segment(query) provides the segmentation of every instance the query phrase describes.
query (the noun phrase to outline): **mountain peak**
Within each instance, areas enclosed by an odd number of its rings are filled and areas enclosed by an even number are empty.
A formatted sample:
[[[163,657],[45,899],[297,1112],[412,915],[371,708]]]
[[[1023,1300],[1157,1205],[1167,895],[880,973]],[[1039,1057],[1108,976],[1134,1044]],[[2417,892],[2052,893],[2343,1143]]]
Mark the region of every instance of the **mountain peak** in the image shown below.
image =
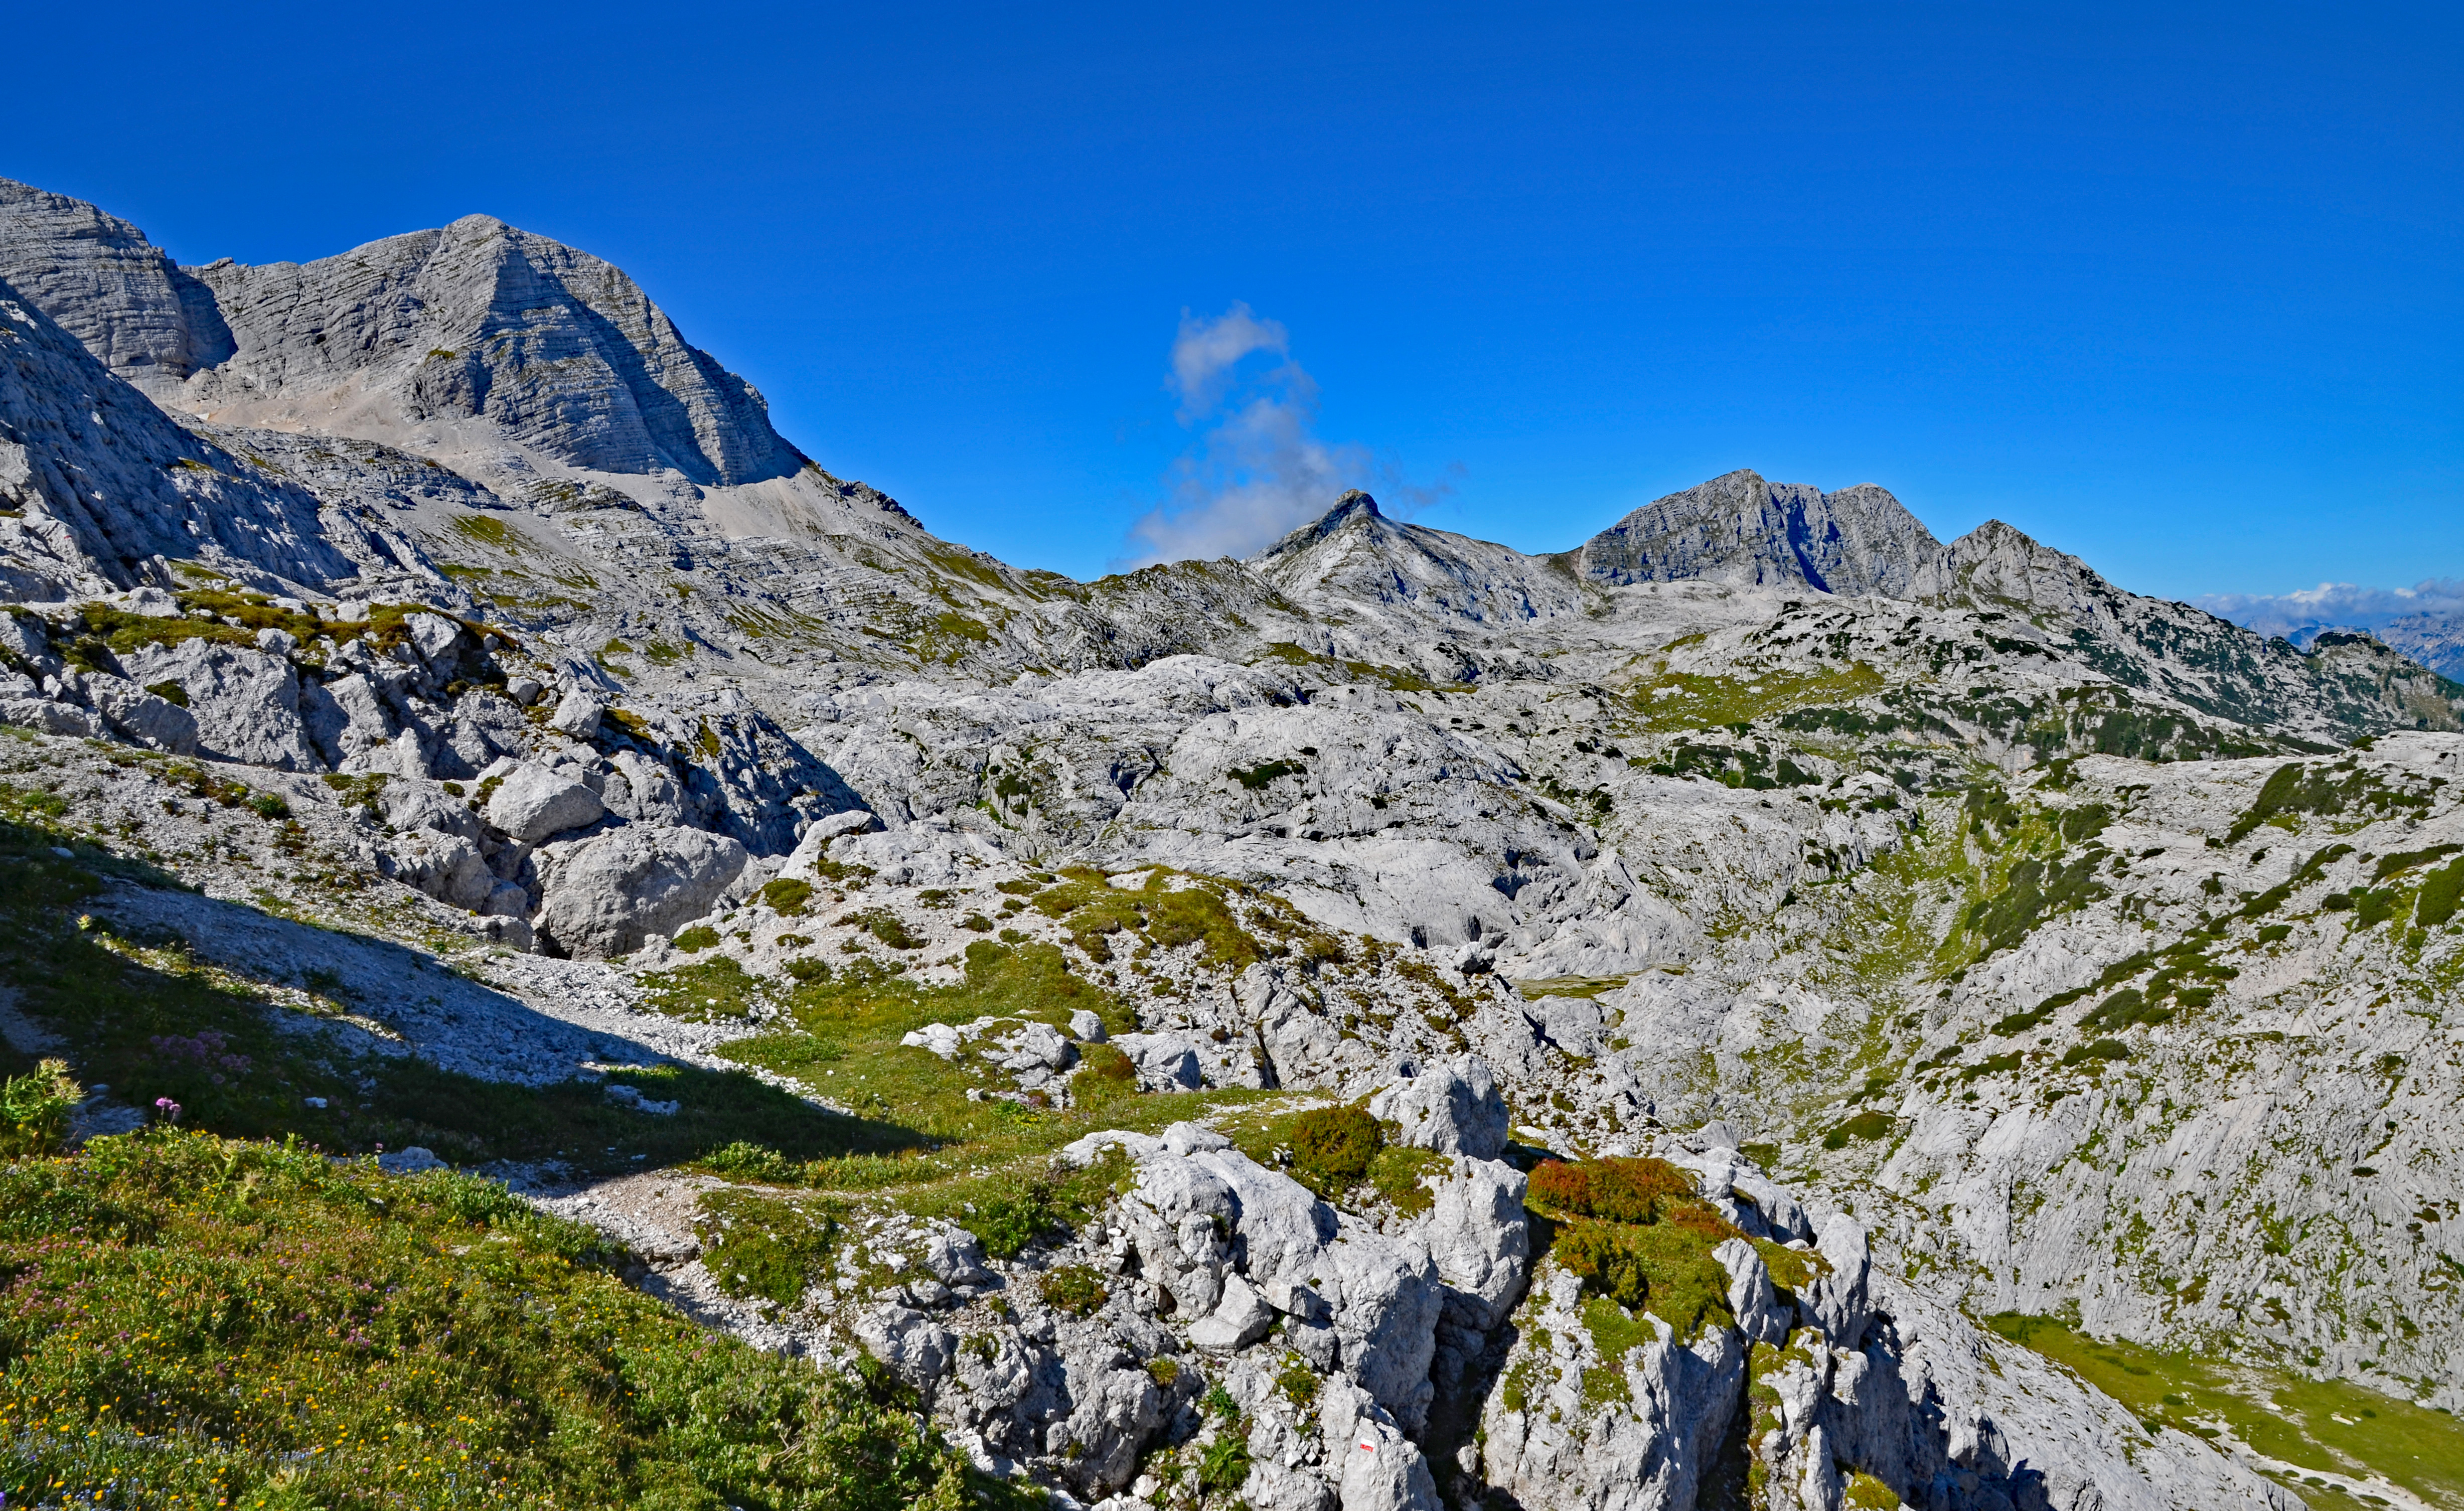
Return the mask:
[[[463,450],[494,458],[508,440],[554,465],[619,474],[675,475],[697,487],[730,487],[796,477],[807,460],[771,427],[766,404],[751,385],[687,342],[670,318],[628,275],[595,256],[479,213],[306,263],[175,265],[138,228],[82,202],[0,179],[0,275],[121,377],[169,406],[227,423],[284,428],[317,416],[319,425],[428,453]]]
[[[1373,495],[1362,490],[1353,489],[1344,493],[1330,511],[1318,522],[1321,528],[1336,528],[1355,516],[1364,515],[1375,519],[1383,517]]]
[[[1637,510],[1577,549],[1577,568],[1586,578],[1616,584],[1694,579],[1748,584],[1802,585],[1836,594],[1903,596],[1920,564],[1941,548],[1929,533],[1887,490],[1862,483],[1829,494],[1808,485],[1769,482],[1750,469],[1739,469]]]

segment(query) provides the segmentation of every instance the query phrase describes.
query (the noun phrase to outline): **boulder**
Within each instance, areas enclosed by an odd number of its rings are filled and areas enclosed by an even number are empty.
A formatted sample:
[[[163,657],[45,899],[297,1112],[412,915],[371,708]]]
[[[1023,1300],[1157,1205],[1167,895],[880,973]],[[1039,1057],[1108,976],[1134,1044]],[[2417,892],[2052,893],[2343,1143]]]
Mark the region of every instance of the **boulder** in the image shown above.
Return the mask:
[[[825,859],[830,844],[841,837],[869,831],[877,821],[870,812],[859,809],[831,815],[813,821],[801,837],[781,867],[780,876],[809,880],[814,879],[816,864]]]
[[[379,1168],[387,1174],[402,1175],[415,1174],[431,1170],[446,1168],[448,1163],[424,1147],[412,1146],[397,1150],[381,1153],[378,1157]]]
[[[665,936],[707,912],[745,867],[748,852],[734,840],[691,829],[628,825],[588,838],[548,844],[535,856],[543,902],[536,923],[539,932],[567,954],[598,959],[631,953],[653,935]]]
[[[37,676],[58,674],[64,664],[52,649],[41,620],[30,612],[19,613],[0,610],[0,664],[21,665]]]
[[[486,904],[498,885],[476,841],[466,836],[425,829],[407,829],[385,838],[381,866],[389,877],[451,907],[476,912]]]
[[[482,834],[479,820],[461,799],[455,799],[431,783],[414,780],[386,781],[378,799],[385,823],[396,831],[420,830],[458,836],[476,842]]]
[[[1238,1274],[1226,1276],[1221,1296],[1214,1311],[1192,1325],[1188,1333],[1191,1343],[1203,1350],[1232,1353],[1263,1338],[1276,1319],[1277,1309]]]
[[[435,613],[420,612],[405,616],[404,624],[412,645],[421,659],[440,674],[450,673],[458,660],[457,646],[462,637],[462,626],[453,620]]]
[[[993,1040],[989,1049],[995,1063],[1013,1071],[1035,1069],[1057,1071],[1064,1069],[1077,1057],[1067,1036],[1049,1024],[1029,1023]]]
[[[197,731],[196,751],[209,756],[286,770],[316,770],[323,764],[313,752],[300,710],[300,685],[288,659],[196,638],[173,644],[142,646],[119,658],[131,682],[145,688],[167,681],[179,684]]]
[[[1341,1511],[1441,1511],[1435,1482],[1421,1452],[1376,1403],[1346,1380],[1329,1380],[1320,1393],[1319,1419],[1329,1469],[1338,1478]]]
[[[1415,1237],[1393,1238],[1366,1230],[1346,1230],[1328,1247],[1317,1268],[1324,1281],[1322,1292],[1333,1309],[1332,1326],[1340,1337],[1343,1370],[1409,1430],[1419,1430],[1435,1391],[1430,1376],[1444,1295],[1437,1269],[1424,1244]]]
[[[1816,1247],[1831,1267],[1804,1288],[1799,1297],[1809,1323],[1827,1333],[1836,1347],[1851,1349],[1860,1347],[1873,1314],[1868,1294],[1871,1264],[1868,1237],[1863,1225],[1848,1214],[1835,1213],[1822,1222]]]
[[[1739,1328],[1749,1343],[1764,1343],[1777,1346],[1785,1342],[1791,1330],[1792,1315],[1780,1306],[1768,1268],[1750,1241],[1732,1237],[1720,1244],[1713,1254],[1728,1273],[1727,1300]]]
[[[1202,1082],[1199,1062],[1195,1046],[1179,1035],[1136,1033],[1118,1036],[1110,1040],[1135,1064],[1141,1091],[1177,1091],[1198,1089]]]
[[[91,738],[100,737],[105,731],[102,721],[87,710],[43,697],[0,697],[0,722],[50,734]]]
[[[937,1281],[954,1288],[989,1285],[994,1278],[984,1265],[981,1243],[971,1234],[953,1225],[935,1229],[928,1243],[921,1263]]]
[[[1399,1140],[1411,1146],[1479,1160],[1495,1160],[1505,1151],[1510,1117],[1490,1066],[1476,1057],[1419,1066],[1407,1060],[1397,1066],[1397,1080],[1373,1096],[1368,1109],[1376,1118],[1400,1124]]]
[[[1529,1261],[1529,1218],[1524,1204],[1528,1177],[1503,1162],[1473,1160],[1457,1156],[1450,1171],[1437,1182],[1434,1204],[1425,1230],[1432,1258],[1448,1290],[1444,1308],[1449,1321],[1486,1332],[1504,1319],[1522,1293]]]
[[[1046,1431],[1046,1451],[1072,1459],[1071,1478],[1096,1493],[1125,1484],[1135,1472],[1140,1452],[1164,1420],[1165,1396],[1145,1369],[1119,1365],[1116,1348],[1107,1347],[1082,1354],[1073,1349],[1064,1357],[1068,1400],[1073,1404],[1066,1422]]]
[[[1069,1035],[1082,1042],[1100,1043],[1107,1040],[1107,1029],[1101,1017],[1089,1009],[1074,1009],[1069,1016]]]
[[[401,728],[377,685],[365,674],[351,672],[319,684],[312,681],[303,686],[300,697],[301,717],[319,751],[339,771],[363,754],[390,744]]]
[[[486,817],[490,824],[519,843],[536,843],[555,834],[594,822],[606,812],[598,795],[583,783],[534,763],[523,763],[504,777],[487,800]]]
[[[121,734],[154,749],[186,756],[196,753],[199,728],[191,713],[168,699],[120,678],[100,676],[89,679],[87,690],[96,709]]]
[[[578,740],[588,740],[596,735],[605,712],[604,706],[597,698],[576,690],[561,696],[549,721],[552,728]]]
[[[852,1330],[866,1349],[929,1400],[957,1349],[957,1338],[922,1311],[894,1304],[885,1304],[868,1310],[856,1319]]]

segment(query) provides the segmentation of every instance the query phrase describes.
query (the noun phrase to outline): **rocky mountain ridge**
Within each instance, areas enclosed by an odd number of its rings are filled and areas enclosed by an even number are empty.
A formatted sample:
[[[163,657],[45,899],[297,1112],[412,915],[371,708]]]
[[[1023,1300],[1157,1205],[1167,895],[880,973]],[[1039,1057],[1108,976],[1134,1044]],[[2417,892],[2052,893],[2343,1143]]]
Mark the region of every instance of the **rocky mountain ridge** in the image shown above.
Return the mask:
[[[585,981],[603,1026],[686,978],[712,983],[688,1033],[643,1014],[647,1051],[686,1064],[737,1062],[850,1119],[906,1116],[844,1096],[793,1004],[881,976],[946,993],[1035,958],[1130,1016],[1098,1040],[1064,1013],[920,1026],[878,1062],[982,1078],[952,1117],[1011,1106],[1134,1119],[1148,1099],[1195,1098],[1182,1129],[1119,1134],[1137,1174],[985,1297],[1072,1269],[1129,1276],[1102,1325],[960,1347],[942,1307],[856,1285],[749,1313],[713,1285],[724,1241],[683,1238],[677,1282],[748,1335],[860,1339],[995,1460],[1094,1500],[1133,1489],[1142,1456],[1229,1441],[1148,1365],[1204,1354],[1246,1422],[1251,1504],[1432,1505],[1495,1492],[1534,1507],[1712,1504],[1707,1465],[1759,1466],[1755,1504],[1837,1506],[1861,1477],[1925,1505],[2284,1503],[2283,1468],[2243,1432],[2231,1460],[2183,1425],[2133,1434],[2121,1408],[1958,1313],[2037,1317],[2455,1405],[2451,1022],[2464,690],[2363,636],[2299,648],[2112,584],[1999,522],[1944,545],[1879,487],[1827,493],[1736,471],[1638,511],[1573,551],[1539,557],[1387,518],[1361,493],[1246,561],[1183,562],[1082,584],[940,542],[889,499],[819,472],[770,428],[763,406],[606,264],[478,216],[301,266],[175,268],[126,224],[74,201],[0,184],[0,564],[10,588],[0,717],[58,753],[111,742],[87,833],[150,848],[223,897],[266,887],[188,829],[231,791],[278,797],[318,876],[380,875],[387,909],[285,881],[281,903],[492,961],[494,991],[548,1016]],[[1896,1334],[1767,1303],[1743,1256],[1724,1259],[1721,1323],[1611,1304],[1565,1253],[1470,1303],[1424,1304],[1431,1351],[1378,1373],[1396,1290],[1318,1362],[1287,1276],[1242,1249],[1245,1194],[1208,1238],[1155,1203],[1251,1094],[1396,1103],[1399,1063],[1495,1077],[1494,1188],[1548,1154],[1672,1161],[1730,1230],[1856,1268],[1864,1246],[1772,1215],[1821,1209],[1872,1235]],[[1368,1394],[1306,1421],[1278,1381],[1286,1347]],[[1438,1255],[1405,1185],[1329,1213]],[[1137,1089],[1126,1104],[1090,1101],[1104,1042]],[[418,1055],[463,1056],[450,1027],[392,1028]],[[1243,1156],[1212,1176],[1246,1193],[1270,1168]]]

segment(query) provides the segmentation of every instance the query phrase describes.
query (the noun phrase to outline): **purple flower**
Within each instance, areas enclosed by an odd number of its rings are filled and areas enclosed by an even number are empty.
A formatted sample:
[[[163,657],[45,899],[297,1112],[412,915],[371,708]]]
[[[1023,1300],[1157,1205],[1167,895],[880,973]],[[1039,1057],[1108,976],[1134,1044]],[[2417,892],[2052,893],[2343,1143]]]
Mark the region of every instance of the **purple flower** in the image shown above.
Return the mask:
[[[175,1126],[183,1109],[180,1104],[166,1096],[158,1098],[155,1105],[159,1112],[171,1124]]]

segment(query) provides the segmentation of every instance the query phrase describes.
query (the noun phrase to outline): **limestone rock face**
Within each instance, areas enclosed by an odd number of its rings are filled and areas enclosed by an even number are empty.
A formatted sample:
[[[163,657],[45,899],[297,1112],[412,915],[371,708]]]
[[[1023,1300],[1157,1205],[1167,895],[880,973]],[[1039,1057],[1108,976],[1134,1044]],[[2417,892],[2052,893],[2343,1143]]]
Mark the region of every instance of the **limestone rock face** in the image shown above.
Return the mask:
[[[141,393],[117,378],[26,295],[0,281],[0,506],[22,515],[0,520],[0,581],[13,598],[47,600],[107,590],[164,574],[151,558],[204,558],[297,582],[320,584],[358,574],[359,557],[374,558],[363,533],[345,519],[320,519],[318,499],[183,429]]]
[[[1166,1314],[1190,1321],[1199,1347],[1233,1352],[1255,1342],[1269,1322],[1260,1305],[1287,1315],[1296,1347],[1323,1348],[1325,1369],[1337,1368],[1398,1422],[1415,1429],[1424,1420],[1433,1391],[1429,1377],[1445,1293],[1426,1240],[1416,1235],[1390,1237],[1364,1226],[1348,1226],[1298,1183],[1206,1138],[1099,1133],[1069,1147],[1065,1158],[1090,1162],[1106,1146],[1127,1149],[1137,1162],[1136,1183],[1118,1208],[1127,1249],[1136,1255],[1138,1275],[1167,1301]]]
[[[1687,580],[1802,587],[1841,595],[1908,596],[1919,565],[1940,548],[1925,528],[1883,489],[1864,484],[1831,494],[1801,485],[1769,483],[1750,470],[1740,470],[1644,506],[1585,543],[1574,555],[1577,569],[1588,579],[1616,583]]]
[[[0,178],[0,278],[56,319],[115,375],[148,392],[166,392],[198,369],[212,366],[231,355],[231,336],[218,319],[210,294],[149,243],[139,228],[82,202]]]
[[[182,396],[207,402],[246,389],[268,398],[297,400],[349,389],[385,393],[412,421],[484,416],[521,444],[577,467],[619,474],[673,471],[698,484],[738,484],[792,475],[804,462],[771,427],[759,394],[684,341],[671,319],[625,274],[599,259],[476,214],[437,230],[392,237],[317,262],[249,267],[226,261],[191,271],[231,333],[231,356]]]
[[[1398,1067],[1398,1080],[1373,1098],[1369,1109],[1374,1117],[1400,1125],[1402,1143],[1444,1154],[1463,1155],[1478,1161],[1495,1161],[1505,1152],[1509,1128],[1509,1114],[1490,1067],[1475,1056],[1433,1064],[1423,1068],[1407,1062]]]
[[[651,936],[668,934],[704,914],[743,869],[748,854],[735,840],[693,829],[627,825],[586,839],[545,845],[535,858],[544,898],[536,928],[568,953],[581,958],[601,958],[631,953]]]
[[[114,730],[151,748],[178,755],[193,755],[198,747],[198,723],[187,709],[123,679],[99,676],[88,680],[87,690],[97,711],[102,714]]]
[[[1483,1334],[1499,1325],[1520,1296],[1527,1279],[1530,1227],[1522,1203],[1528,1183],[1525,1174],[1501,1161],[1457,1156],[1436,1186],[1426,1234],[1431,1255],[1448,1290],[1444,1303],[1447,1322]]]
[[[1486,1435],[1482,1460],[1486,1482],[1538,1511],[1679,1511],[1698,1504],[1719,1446],[1744,1395],[1748,1349],[1731,1330],[1713,1327],[1687,1341],[1661,1323],[1657,1337],[1616,1358],[1605,1358],[1582,1316],[1581,1285],[1551,1264],[1535,1281],[1524,1328],[1482,1419]],[[1623,1389],[1602,1391],[1602,1371]]]
[[[131,681],[143,687],[173,682],[186,692],[187,712],[195,730],[196,749],[217,757],[287,770],[316,770],[324,764],[313,751],[300,716],[300,685],[291,663],[285,658],[203,640],[186,640],[167,646],[145,646],[120,658]]]

